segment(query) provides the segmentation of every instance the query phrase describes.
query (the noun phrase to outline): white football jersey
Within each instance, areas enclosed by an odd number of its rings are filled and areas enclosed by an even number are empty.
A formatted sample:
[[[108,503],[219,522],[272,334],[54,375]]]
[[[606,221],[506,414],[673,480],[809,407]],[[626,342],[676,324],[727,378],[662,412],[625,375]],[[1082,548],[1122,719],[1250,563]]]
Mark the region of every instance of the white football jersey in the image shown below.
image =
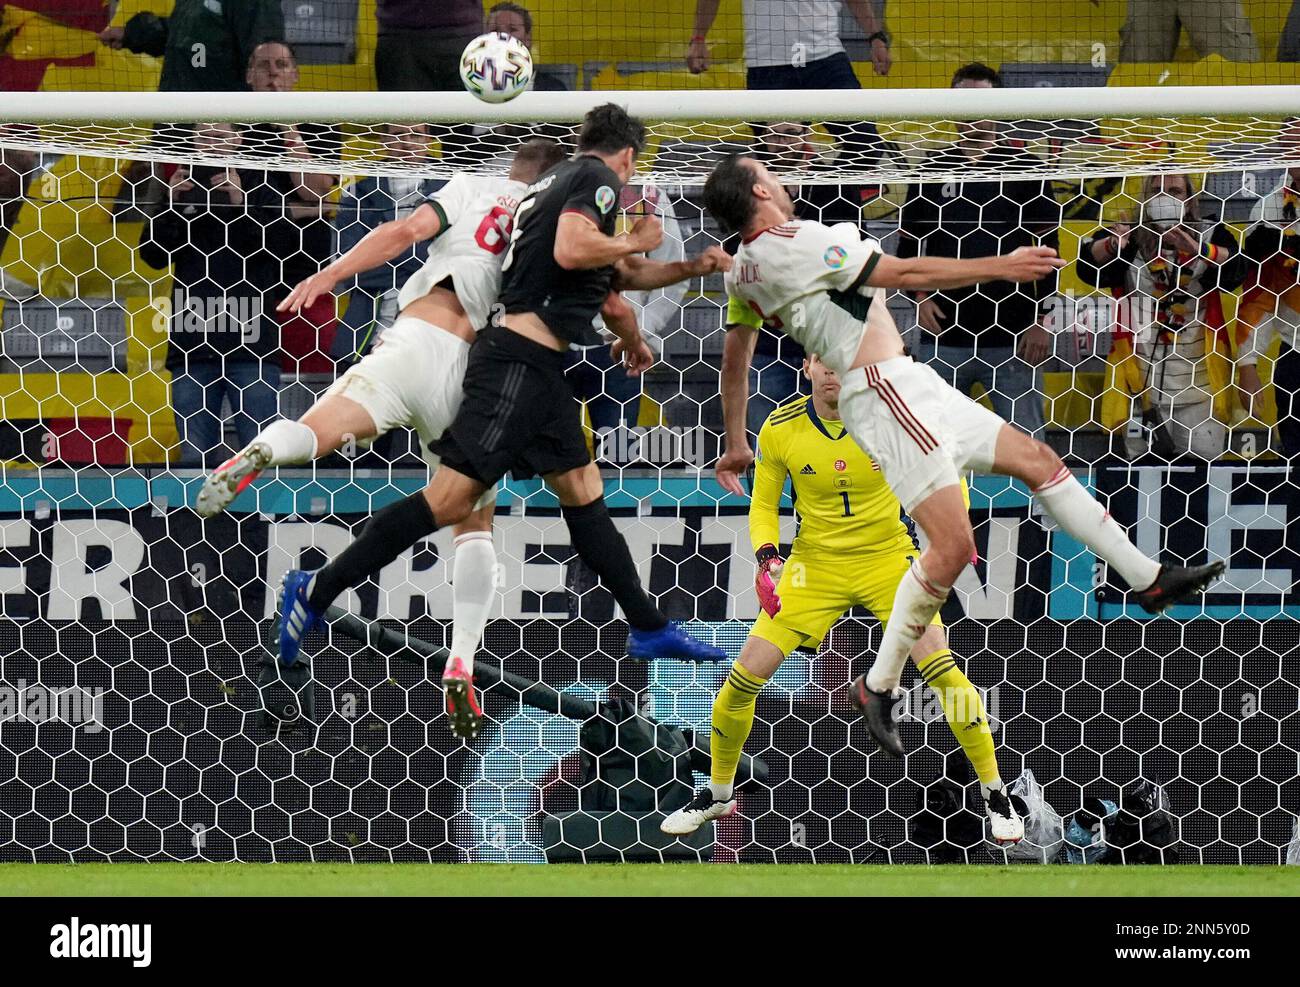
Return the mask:
[[[515,210],[528,185],[500,177],[457,175],[427,201],[441,214],[442,232],[430,243],[425,264],[403,284],[398,297],[399,311],[449,277],[453,279],[456,294],[475,330],[486,326],[500,292],[502,259],[511,237]]]
[[[868,308],[878,291],[865,283],[882,255],[878,241],[862,238],[856,226],[847,222],[828,227],[818,222],[791,220],[743,241],[724,280],[728,294],[745,302],[770,325],[787,333],[841,376],[850,369],[864,334]]]

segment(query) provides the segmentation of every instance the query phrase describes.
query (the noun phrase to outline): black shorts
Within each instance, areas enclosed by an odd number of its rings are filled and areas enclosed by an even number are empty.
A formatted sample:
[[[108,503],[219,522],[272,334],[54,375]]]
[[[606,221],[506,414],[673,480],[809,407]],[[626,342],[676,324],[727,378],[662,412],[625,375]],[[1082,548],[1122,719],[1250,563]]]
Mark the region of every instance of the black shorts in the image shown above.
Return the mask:
[[[490,487],[509,472],[518,480],[579,468],[591,462],[578,403],[565,377],[566,354],[550,349],[504,327],[491,326],[480,332],[470,351],[463,385],[464,399],[449,429],[442,437],[430,443],[430,449],[447,466]]]

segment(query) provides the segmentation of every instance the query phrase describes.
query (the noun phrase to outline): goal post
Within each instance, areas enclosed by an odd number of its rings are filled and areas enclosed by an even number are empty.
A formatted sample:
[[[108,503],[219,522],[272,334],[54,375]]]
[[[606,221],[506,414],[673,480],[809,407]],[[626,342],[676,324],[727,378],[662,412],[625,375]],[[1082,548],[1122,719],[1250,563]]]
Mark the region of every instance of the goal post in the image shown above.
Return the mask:
[[[920,177],[910,159],[944,137],[958,121],[999,120],[1025,140],[1034,154],[986,175],[973,164],[970,177],[1129,175],[1175,170],[1200,172],[1277,167],[1300,160],[1297,86],[976,89],[928,90],[764,91],[740,90],[530,92],[504,104],[487,104],[466,93],[399,93],[360,92],[182,93],[33,92],[4,94],[0,148],[94,153],[148,160],[175,158],[183,121],[312,125],[337,131],[331,153],[278,158],[274,149],[247,142],[238,154],[184,150],[180,156],[217,165],[302,168],[306,157],[321,173],[446,175],[463,168],[479,171],[504,168],[471,153],[472,134],[432,159],[394,164],[373,154],[386,124],[470,124],[485,129],[506,125],[550,124],[574,128],[588,109],[608,101],[622,106],[648,124],[651,147],[637,182],[702,183],[710,157],[658,163],[654,152],[667,141],[749,142],[753,122],[808,121],[819,124],[874,124],[890,152],[844,162],[832,173],[797,174],[811,184],[886,178],[897,182]]]

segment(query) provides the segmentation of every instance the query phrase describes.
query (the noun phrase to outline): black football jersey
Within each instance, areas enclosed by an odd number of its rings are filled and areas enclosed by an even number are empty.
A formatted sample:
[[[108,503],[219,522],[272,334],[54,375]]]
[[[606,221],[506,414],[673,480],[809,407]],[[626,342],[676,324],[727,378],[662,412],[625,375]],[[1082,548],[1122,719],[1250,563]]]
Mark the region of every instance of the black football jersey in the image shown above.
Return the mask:
[[[516,211],[510,247],[503,261],[503,277],[500,301],[506,313],[534,312],[558,337],[580,345],[596,345],[602,341],[592,324],[610,290],[614,272],[613,265],[589,270],[566,270],[554,261],[554,246],[560,215],[574,211],[589,217],[605,235],[614,236],[621,183],[612,170],[595,156],[583,155],[554,167],[529,188]]]

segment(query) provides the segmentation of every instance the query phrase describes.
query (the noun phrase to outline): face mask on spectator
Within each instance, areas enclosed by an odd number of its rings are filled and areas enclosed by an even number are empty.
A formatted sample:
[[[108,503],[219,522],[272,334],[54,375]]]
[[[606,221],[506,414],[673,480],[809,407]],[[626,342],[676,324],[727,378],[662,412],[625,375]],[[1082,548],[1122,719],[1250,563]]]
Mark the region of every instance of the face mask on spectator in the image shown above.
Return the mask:
[[[1167,193],[1162,192],[1154,195],[1143,204],[1143,225],[1158,230],[1167,230],[1181,223],[1184,217],[1185,205],[1183,201]]]

